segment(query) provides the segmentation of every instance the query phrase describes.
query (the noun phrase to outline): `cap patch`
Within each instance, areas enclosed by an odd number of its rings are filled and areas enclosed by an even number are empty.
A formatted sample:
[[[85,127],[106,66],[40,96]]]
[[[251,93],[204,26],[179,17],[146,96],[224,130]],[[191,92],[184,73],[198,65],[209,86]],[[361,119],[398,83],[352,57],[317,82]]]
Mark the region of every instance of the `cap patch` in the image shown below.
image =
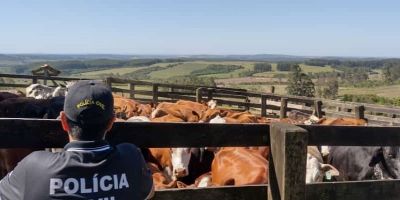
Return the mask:
[[[90,105],[95,105],[99,107],[103,110],[105,110],[105,106],[102,102],[98,101],[95,101],[91,99],[85,99],[81,101],[75,106],[79,109],[83,107],[86,107]]]

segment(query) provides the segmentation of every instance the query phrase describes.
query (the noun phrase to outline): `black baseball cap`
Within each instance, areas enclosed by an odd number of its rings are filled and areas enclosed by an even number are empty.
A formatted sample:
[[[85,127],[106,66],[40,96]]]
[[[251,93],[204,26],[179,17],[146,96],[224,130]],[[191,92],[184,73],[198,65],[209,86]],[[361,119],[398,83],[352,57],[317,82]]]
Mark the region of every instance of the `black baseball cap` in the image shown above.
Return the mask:
[[[90,80],[83,80],[77,82],[69,88],[65,100],[64,107],[64,111],[68,119],[72,121],[82,125],[93,124],[99,124],[108,122],[114,115],[113,105],[114,103],[112,93],[109,87],[105,85],[102,81]]]

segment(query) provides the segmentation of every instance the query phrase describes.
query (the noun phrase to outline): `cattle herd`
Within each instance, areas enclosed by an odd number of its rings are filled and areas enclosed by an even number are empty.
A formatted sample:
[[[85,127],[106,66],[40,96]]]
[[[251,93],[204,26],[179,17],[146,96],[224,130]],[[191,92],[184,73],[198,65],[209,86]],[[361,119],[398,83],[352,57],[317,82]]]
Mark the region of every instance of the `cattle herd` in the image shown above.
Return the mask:
[[[156,189],[191,187],[199,187],[233,185],[266,184],[268,180],[268,169],[269,147],[261,147],[181,148],[141,148],[143,155],[152,173]],[[249,112],[241,112],[218,108],[215,101],[204,103],[180,100],[174,103],[164,102],[157,104],[142,104],[122,96],[114,95],[114,108],[116,117],[121,121],[133,122],[187,122],[210,123],[262,123],[281,122],[297,124],[344,125],[356,125],[360,126],[367,125],[365,120],[346,118],[325,118],[319,119],[314,116],[307,116],[300,113],[291,113],[284,119],[260,117]],[[307,154],[306,179],[307,183],[339,180],[396,179],[400,177],[400,159],[398,155],[399,147],[323,147],[309,146]],[[38,84],[35,84],[27,88],[25,96],[8,92],[0,92],[0,118],[37,118],[56,119],[63,108],[64,96],[68,92],[63,88],[52,89]],[[0,173],[1,177],[12,170],[23,157],[38,149],[0,149]]]

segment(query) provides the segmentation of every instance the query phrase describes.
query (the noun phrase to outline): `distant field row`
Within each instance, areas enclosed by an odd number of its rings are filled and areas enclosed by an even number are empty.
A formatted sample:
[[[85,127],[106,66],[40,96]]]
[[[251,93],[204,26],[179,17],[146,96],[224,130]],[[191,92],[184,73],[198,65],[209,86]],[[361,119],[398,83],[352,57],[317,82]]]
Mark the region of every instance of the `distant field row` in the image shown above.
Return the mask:
[[[194,62],[172,63],[163,63],[155,64],[150,66],[142,67],[127,67],[95,71],[77,74],[77,76],[94,77],[103,75],[108,74],[120,75],[133,72],[140,69],[157,66],[164,67],[170,64],[179,64],[171,68],[167,68],[152,72],[150,75],[151,79],[165,79],[170,78],[176,76],[187,76],[191,74],[194,70],[204,69],[208,66],[212,64],[235,65],[239,65],[245,68],[240,69],[227,73],[215,74],[203,75],[203,77],[213,77],[218,79],[227,78],[233,78],[238,77],[241,72],[252,70],[255,62],[229,61],[192,61]],[[301,67],[306,73],[313,72],[311,73],[324,72],[331,72],[336,70],[329,67],[324,67],[308,66],[301,63]],[[276,65],[278,64],[274,63],[272,65],[272,72],[259,73],[252,75],[258,77],[271,77],[275,74],[282,73],[289,73],[285,72],[277,71]]]

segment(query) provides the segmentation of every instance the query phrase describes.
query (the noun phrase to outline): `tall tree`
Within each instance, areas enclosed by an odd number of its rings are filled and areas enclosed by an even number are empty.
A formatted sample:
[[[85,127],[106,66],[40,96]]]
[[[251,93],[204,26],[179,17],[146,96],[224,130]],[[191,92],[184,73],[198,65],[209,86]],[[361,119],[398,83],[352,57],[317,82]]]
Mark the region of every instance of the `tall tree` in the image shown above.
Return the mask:
[[[323,97],[326,98],[331,99],[335,99],[337,97],[339,88],[339,84],[337,80],[337,78],[332,78],[327,81],[327,87],[323,89]]]
[[[310,97],[314,97],[315,93],[315,88],[314,84],[310,78],[307,74],[303,73],[299,65],[295,64],[297,65],[292,65],[291,70],[291,72],[289,76],[288,85],[286,88],[288,94],[290,95],[303,96]]]

